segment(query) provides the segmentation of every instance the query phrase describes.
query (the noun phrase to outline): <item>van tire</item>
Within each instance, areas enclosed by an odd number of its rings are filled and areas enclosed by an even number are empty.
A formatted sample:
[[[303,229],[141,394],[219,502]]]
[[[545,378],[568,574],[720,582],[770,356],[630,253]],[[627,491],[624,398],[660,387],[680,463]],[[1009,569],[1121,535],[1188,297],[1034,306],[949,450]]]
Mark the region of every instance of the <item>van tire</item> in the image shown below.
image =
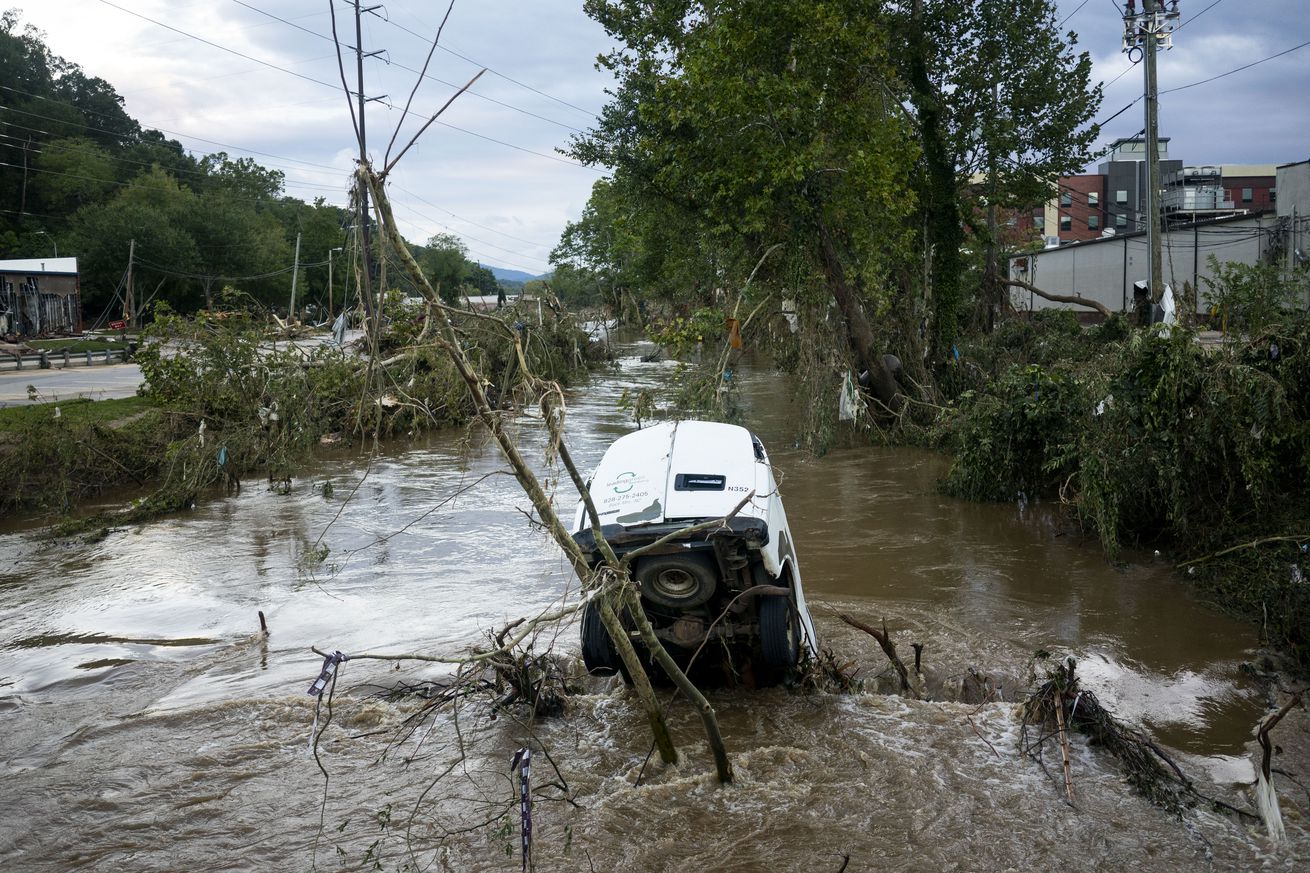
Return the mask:
[[[762,655],[766,664],[772,668],[786,670],[795,666],[799,659],[799,637],[793,615],[790,597],[777,595],[759,597],[758,613]]]
[[[718,582],[718,566],[710,552],[688,552],[638,558],[634,572],[643,597],[652,603],[676,609],[686,609],[702,605],[714,595]]]
[[[599,605],[593,601],[584,609],[581,621],[581,633],[582,653],[584,665],[590,674],[600,676],[612,676],[620,667],[620,659],[600,615]]]

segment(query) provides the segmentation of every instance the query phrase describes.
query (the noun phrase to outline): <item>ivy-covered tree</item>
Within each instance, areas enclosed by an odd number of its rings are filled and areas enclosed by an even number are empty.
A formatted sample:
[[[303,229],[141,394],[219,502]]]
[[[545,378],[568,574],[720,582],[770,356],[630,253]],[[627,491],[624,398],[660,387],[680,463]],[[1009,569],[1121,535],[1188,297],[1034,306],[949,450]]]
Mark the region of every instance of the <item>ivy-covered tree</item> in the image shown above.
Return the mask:
[[[1091,63],[1086,52],[1075,53],[1076,34],[1058,32],[1054,0],[913,0],[890,16],[900,34],[897,60],[922,148],[922,167],[916,178],[931,250],[932,278],[933,356],[944,361],[956,339],[958,313],[961,303],[962,244],[966,241],[962,197],[979,177],[985,199],[1000,206],[1025,207],[1048,199],[1058,176],[1074,172],[1090,159],[1089,148],[1098,131],[1090,122],[1100,105],[1101,89],[1090,85]]]

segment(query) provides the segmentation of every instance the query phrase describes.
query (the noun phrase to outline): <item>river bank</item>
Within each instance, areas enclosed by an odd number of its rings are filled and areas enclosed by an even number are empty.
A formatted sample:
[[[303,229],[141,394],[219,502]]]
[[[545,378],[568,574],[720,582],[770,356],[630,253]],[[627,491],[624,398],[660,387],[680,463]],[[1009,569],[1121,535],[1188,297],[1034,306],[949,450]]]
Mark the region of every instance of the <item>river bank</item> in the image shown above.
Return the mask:
[[[462,382],[445,356],[425,340],[426,313],[421,307],[398,305],[391,310],[374,359],[331,344],[271,344],[262,324],[241,317],[183,319],[162,313],[146,333],[137,356],[143,397],[90,403],[80,399],[0,409],[0,513],[35,512],[68,519],[67,527],[91,529],[143,520],[193,504],[209,488],[231,491],[252,475],[285,484],[322,444],[355,445],[467,423],[472,413]],[[510,404],[519,344],[529,366],[540,375],[568,385],[605,355],[570,315],[548,307],[524,306],[489,315],[457,315],[458,331],[500,400]],[[86,520],[77,516],[78,507],[106,492],[123,487],[148,490],[148,495],[121,514]]]

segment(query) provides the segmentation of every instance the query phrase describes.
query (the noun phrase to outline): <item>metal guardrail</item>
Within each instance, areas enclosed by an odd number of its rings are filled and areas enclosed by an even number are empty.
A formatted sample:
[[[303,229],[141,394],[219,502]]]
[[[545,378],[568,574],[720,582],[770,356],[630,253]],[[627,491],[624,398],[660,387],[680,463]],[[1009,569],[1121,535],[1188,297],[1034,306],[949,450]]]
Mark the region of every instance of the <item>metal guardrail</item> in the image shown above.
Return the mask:
[[[86,366],[86,367],[126,362],[129,354],[126,350],[103,349],[80,352],[71,352],[67,350],[44,350],[38,353],[19,355],[0,354],[0,370],[57,369]]]

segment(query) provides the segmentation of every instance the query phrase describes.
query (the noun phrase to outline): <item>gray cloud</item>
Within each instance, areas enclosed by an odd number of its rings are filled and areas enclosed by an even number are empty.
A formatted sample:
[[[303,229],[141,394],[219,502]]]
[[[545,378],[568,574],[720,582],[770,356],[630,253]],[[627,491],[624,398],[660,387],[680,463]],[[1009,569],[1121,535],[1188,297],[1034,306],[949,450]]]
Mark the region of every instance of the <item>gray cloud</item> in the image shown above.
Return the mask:
[[[440,231],[464,237],[474,258],[539,273],[564,224],[579,215],[599,172],[561,162],[555,152],[603,106],[609,77],[594,69],[595,57],[610,46],[602,29],[583,15],[579,0],[485,0],[455,4],[442,45],[492,69],[473,88],[484,98],[464,95],[442,120],[488,139],[438,125],[429,131],[397,172],[395,198],[406,235],[419,242]],[[112,83],[125,96],[128,110],[146,124],[183,134],[281,157],[251,156],[286,173],[289,194],[343,204],[354,148],[347,103],[338,91],[224,52],[91,0],[40,0],[23,17],[45,31],[52,50]],[[1309,158],[1310,47],[1253,69],[1161,98],[1162,135],[1171,136],[1171,155],[1190,163],[1276,163]],[[112,0],[120,6],[335,87],[339,80],[332,44],[298,28],[329,34],[326,0],[242,0],[291,24],[282,23],[231,0]],[[1161,88],[1177,87],[1243,65],[1310,39],[1310,5],[1299,0],[1226,1],[1189,23],[1211,0],[1183,0],[1184,27],[1160,63]],[[389,21],[366,18],[364,47],[386,49],[390,65],[381,59],[366,61],[366,92],[388,98],[368,106],[370,149],[380,158],[415,78],[399,66],[421,68],[428,45],[401,28],[432,35],[446,4],[393,0],[384,6]],[[1091,0],[1064,24],[1093,56],[1097,78],[1111,80],[1125,69],[1119,14],[1112,0]],[[1101,117],[1116,112],[1141,92],[1141,74],[1135,69],[1108,87]],[[479,68],[474,63],[438,49],[429,74],[461,84]],[[421,86],[412,110],[424,117],[448,97],[452,88],[429,81]],[[1142,127],[1140,102],[1105,127],[1104,142],[1134,133]],[[338,4],[338,21],[345,43],[354,44],[353,22],[346,4]],[[201,153],[220,147],[180,135],[183,144]],[[1059,0],[1060,16],[1071,14],[1082,0]],[[402,143],[422,121],[411,116],[401,130]]]

